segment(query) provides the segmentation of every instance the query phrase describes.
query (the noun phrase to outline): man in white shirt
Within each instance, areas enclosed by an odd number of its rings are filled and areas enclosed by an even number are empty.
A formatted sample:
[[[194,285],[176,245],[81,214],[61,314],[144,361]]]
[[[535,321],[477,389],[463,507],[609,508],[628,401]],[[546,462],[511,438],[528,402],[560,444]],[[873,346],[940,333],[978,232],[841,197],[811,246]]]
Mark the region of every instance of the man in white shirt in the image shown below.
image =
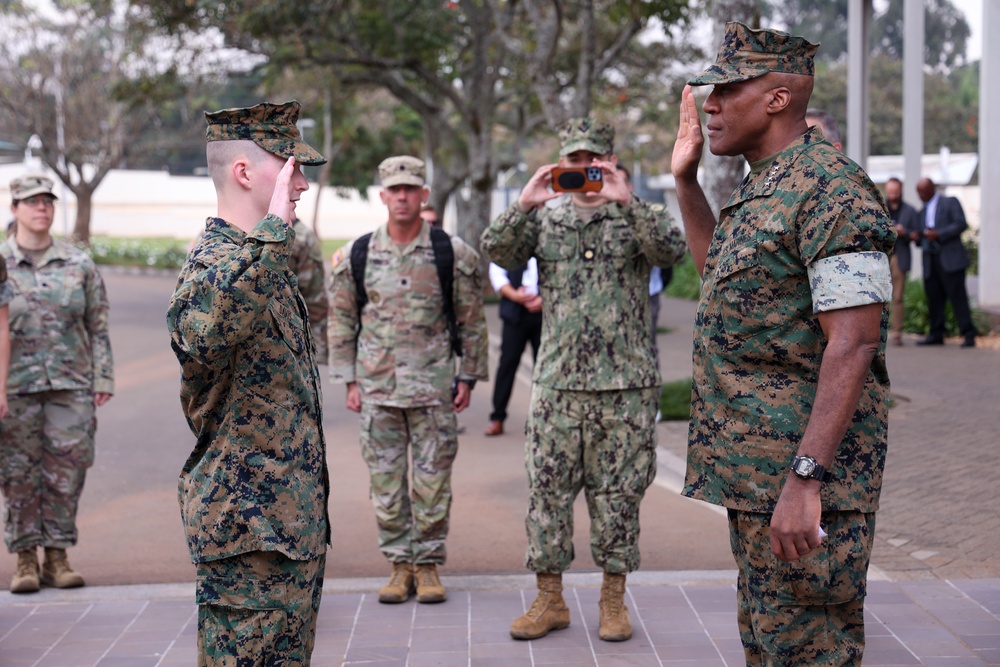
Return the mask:
[[[489,269],[489,277],[494,290],[501,297],[500,316],[503,322],[500,358],[495,379],[493,397],[493,409],[484,435],[496,436],[503,434],[503,425],[507,415],[506,409],[510,398],[521,357],[528,343],[532,346],[533,357],[537,357],[537,352],[540,344],[542,323],[541,310],[541,298],[538,293],[538,278],[536,261],[533,256],[524,266],[508,271],[491,262]]]

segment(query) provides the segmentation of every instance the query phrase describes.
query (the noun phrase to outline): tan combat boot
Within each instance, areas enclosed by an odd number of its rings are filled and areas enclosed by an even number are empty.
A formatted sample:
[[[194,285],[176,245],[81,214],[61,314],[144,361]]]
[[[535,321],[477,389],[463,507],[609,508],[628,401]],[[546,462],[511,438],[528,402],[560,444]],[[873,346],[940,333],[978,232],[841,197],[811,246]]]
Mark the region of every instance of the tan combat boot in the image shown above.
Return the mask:
[[[510,630],[511,636],[516,639],[535,639],[547,635],[550,631],[567,628],[570,624],[570,614],[562,595],[562,574],[537,573],[537,585],[539,592],[528,611],[512,623]]]
[[[400,603],[405,602],[414,591],[414,577],[412,564],[403,562],[393,563],[393,570],[388,583],[381,588],[379,592],[379,601],[383,603]]]
[[[83,577],[72,569],[69,563],[64,549],[52,548],[45,548],[45,557],[40,579],[45,585],[60,588],[68,588],[81,587],[85,585]]]
[[[18,551],[18,564],[10,585],[10,591],[13,593],[25,593],[36,592],[40,589],[39,570],[39,564],[35,547]]]
[[[418,602],[425,603],[434,603],[446,601],[446,591],[440,581],[435,564],[430,564],[420,564],[416,565],[415,574],[417,598]]]
[[[624,600],[626,576],[606,573],[604,575],[599,604],[600,613],[599,618],[599,636],[601,640],[616,642],[630,639],[632,635],[632,629],[628,609],[624,604]]]

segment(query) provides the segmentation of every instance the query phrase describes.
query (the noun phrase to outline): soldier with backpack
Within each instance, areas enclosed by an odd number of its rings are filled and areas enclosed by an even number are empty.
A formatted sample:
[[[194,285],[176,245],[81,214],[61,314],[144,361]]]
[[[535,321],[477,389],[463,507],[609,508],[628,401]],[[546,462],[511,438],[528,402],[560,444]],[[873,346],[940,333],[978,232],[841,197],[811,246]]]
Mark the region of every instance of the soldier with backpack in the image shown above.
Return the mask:
[[[380,550],[393,567],[392,576],[379,593],[380,602],[401,603],[415,591],[419,602],[443,602],[447,596],[436,569],[444,562],[451,501],[451,469],[458,448],[456,413],[466,409],[477,380],[487,378],[487,337],[478,254],[468,244],[421,220],[421,205],[428,199],[424,163],[412,156],[386,158],[379,166],[383,202],[388,210],[388,223],[338,250],[333,256],[329,332],[331,381],[347,385],[346,406],[360,414],[360,445],[371,476],[370,493],[378,524]],[[407,468],[412,456],[412,474]]]

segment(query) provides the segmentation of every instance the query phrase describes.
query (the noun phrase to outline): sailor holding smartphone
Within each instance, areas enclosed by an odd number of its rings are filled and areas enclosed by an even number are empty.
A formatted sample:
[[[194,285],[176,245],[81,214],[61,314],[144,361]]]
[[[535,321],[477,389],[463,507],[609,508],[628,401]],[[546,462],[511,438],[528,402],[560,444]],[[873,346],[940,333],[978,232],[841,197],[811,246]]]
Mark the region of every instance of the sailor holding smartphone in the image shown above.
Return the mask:
[[[587,118],[570,120],[559,128],[560,162],[539,167],[518,198],[482,235],[482,251],[495,263],[509,270],[537,257],[543,324],[527,427],[526,462],[530,493],[526,525],[528,540],[526,566],[537,574],[538,596],[528,612],[514,621],[510,634],[517,639],[533,639],[569,625],[569,612],[562,595],[562,575],[573,559],[572,500],[584,489],[590,516],[592,558],[605,571],[600,602],[600,639],[623,641],[633,634],[624,598],[626,575],[639,567],[639,504],[655,473],[655,420],[660,382],[649,334],[649,277],[653,265],[670,266],[687,252],[683,234],[662,207],[653,207],[632,196],[625,179],[617,172],[613,148],[614,130],[610,125]],[[555,170],[567,167],[585,170],[568,180]],[[544,204],[559,196],[576,185],[556,208]],[[600,179],[588,178],[588,169],[600,169]]]

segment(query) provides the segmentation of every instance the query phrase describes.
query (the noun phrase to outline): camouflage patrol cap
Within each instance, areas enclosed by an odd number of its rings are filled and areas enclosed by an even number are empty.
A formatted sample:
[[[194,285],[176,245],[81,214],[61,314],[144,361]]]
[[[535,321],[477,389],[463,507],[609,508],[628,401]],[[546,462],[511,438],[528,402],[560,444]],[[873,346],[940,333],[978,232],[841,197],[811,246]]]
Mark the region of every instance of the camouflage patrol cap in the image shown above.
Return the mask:
[[[293,101],[281,104],[262,103],[246,108],[233,108],[212,112],[205,112],[207,122],[206,141],[249,140],[273,154],[283,158],[294,157],[297,163],[307,165],[322,165],[327,161],[320,153],[303,141],[297,125],[300,109],[299,102]]]
[[[59,199],[53,192],[54,184],[53,180],[45,176],[36,174],[23,176],[13,179],[10,183],[10,190],[13,201],[19,201],[38,194],[46,194],[50,195],[55,199]]]
[[[378,167],[379,178],[384,188],[402,184],[420,186],[425,185],[425,167],[424,162],[414,157],[405,155],[386,158]]]
[[[559,156],[565,156],[576,151],[588,151],[600,155],[609,155],[613,152],[614,130],[611,125],[588,118],[575,118],[567,121],[558,127],[558,131],[561,147]]]
[[[752,29],[740,22],[727,22],[724,42],[718,53],[716,63],[688,82],[692,86],[734,83],[750,80],[774,72],[814,76],[813,58],[819,46],[797,36],[771,29]]]

